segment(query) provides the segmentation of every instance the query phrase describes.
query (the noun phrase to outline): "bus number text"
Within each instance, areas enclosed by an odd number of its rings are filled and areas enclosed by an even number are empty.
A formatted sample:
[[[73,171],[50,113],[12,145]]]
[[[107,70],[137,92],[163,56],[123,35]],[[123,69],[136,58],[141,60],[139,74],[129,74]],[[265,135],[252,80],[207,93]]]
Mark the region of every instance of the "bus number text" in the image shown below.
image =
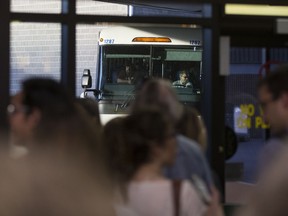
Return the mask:
[[[190,44],[193,45],[201,45],[201,44],[200,40],[190,40]]]
[[[114,39],[104,39],[104,43],[107,44],[114,44]]]

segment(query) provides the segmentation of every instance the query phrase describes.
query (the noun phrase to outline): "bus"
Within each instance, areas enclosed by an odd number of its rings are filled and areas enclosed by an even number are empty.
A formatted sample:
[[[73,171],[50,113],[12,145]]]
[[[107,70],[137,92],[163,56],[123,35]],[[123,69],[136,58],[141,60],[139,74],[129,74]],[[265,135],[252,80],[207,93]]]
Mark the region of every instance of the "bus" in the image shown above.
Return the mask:
[[[84,70],[82,78],[83,97],[89,96],[89,92],[93,92],[95,97],[99,103],[99,109],[102,121],[106,121],[111,117],[116,115],[127,114],[130,105],[133,101],[137,90],[146,79],[153,78],[162,78],[171,80],[171,85],[174,87],[180,101],[184,104],[198,107],[201,95],[202,59],[203,45],[201,28],[167,27],[152,26],[147,27],[115,26],[101,30],[99,34],[99,52],[95,82],[95,89],[91,89],[91,75],[89,69]],[[172,85],[174,81],[179,80],[179,74],[185,70],[188,80],[192,85],[188,87],[181,85]]]

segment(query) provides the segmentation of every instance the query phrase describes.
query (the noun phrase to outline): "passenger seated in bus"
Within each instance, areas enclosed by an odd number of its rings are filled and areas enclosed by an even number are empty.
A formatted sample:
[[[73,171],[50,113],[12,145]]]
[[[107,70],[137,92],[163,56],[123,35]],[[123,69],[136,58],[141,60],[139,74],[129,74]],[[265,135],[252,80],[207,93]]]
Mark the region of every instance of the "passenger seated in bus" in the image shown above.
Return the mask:
[[[131,76],[130,67],[131,66],[126,65],[125,68],[121,69],[118,74],[117,83],[121,83],[126,84],[124,83],[130,84],[132,83],[133,77]]]
[[[141,85],[141,84],[145,78],[146,79],[148,76],[148,71],[144,69],[143,65],[142,65],[138,63],[137,63],[133,66],[132,70],[133,78],[132,83],[136,85],[137,86]]]
[[[173,82],[172,84],[173,86],[186,87],[193,88],[193,86],[191,82],[189,82],[188,75],[186,71],[184,70],[182,71],[180,71],[179,74],[179,80]]]

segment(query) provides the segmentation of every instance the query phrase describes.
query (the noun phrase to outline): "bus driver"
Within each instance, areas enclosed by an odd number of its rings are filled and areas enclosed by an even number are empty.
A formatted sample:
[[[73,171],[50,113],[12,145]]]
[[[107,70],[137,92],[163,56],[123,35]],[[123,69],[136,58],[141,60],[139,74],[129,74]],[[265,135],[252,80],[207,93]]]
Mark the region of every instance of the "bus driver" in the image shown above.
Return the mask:
[[[193,86],[191,82],[189,82],[188,77],[188,75],[185,70],[179,72],[179,77],[180,79],[176,81],[173,82],[172,85],[175,86],[187,87],[192,88]]]

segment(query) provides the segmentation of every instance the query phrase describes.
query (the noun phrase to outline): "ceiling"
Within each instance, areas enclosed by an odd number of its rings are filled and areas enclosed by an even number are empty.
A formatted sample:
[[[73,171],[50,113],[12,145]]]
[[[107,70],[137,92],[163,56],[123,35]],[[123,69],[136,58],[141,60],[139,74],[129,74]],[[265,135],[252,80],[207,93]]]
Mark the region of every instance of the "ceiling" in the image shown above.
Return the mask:
[[[203,5],[195,3],[191,4],[191,1],[185,0],[179,0],[175,1],[169,0],[162,1],[144,0],[104,0],[104,2],[117,3],[137,6],[141,6],[152,7],[169,9],[178,10],[188,11],[195,12],[201,12],[202,10]]]

